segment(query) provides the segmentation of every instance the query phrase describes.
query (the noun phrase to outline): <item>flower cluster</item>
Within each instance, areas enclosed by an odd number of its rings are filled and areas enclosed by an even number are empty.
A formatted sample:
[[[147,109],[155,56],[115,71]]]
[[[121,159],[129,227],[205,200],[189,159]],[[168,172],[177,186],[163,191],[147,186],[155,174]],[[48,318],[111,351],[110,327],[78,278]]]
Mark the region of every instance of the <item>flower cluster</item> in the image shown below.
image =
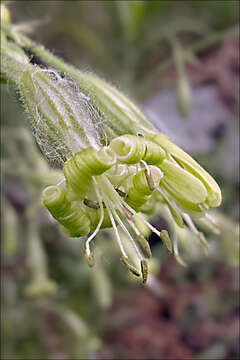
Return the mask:
[[[221,193],[219,187],[210,175],[203,169],[187,154],[170,141],[165,135],[158,133],[143,133],[137,135],[123,135],[112,140],[109,145],[97,148],[88,147],[76,153],[63,164],[64,180],[60,185],[47,187],[43,192],[43,204],[61,225],[64,232],[71,237],[79,237],[91,234],[87,239],[85,245],[85,252],[89,265],[93,266],[93,256],[89,245],[100,229],[112,227],[121,252],[123,261],[136,276],[142,276],[144,283],[147,277],[147,266],[146,257],[152,255],[147,241],[142,234],[137,220],[141,221],[160,237],[181,263],[178,253],[177,243],[172,243],[166,231],[157,231],[141,214],[153,213],[159,204],[164,204],[177,225],[182,228],[185,221],[192,230],[197,231],[190,217],[204,217],[208,208],[220,205],[221,201]],[[139,267],[141,271],[132,263],[121,239],[120,231],[124,232],[139,260]],[[199,233],[200,238],[204,242],[203,234]]]
[[[47,187],[43,192],[43,204],[60,224],[63,231],[70,237],[90,236],[86,239],[85,252],[89,265],[94,265],[90,244],[101,228],[112,228],[121,251],[124,264],[137,276],[142,276],[143,282],[147,279],[147,263],[146,258],[151,256],[151,249],[141,230],[145,227],[158,235],[180,263],[185,264],[179,255],[176,235],[170,238],[166,230],[159,231],[148,222],[144,214],[150,215],[161,211],[169,223],[182,228],[187,225],[198,237],[202,244],[206,247],[206,240],[196,227],[193,221],[201,222],[213,229],[215,225],[208,213],[208,208],[220,206],[221,200],[221,192],[215,181],[198,163],[161,133],[156,130],[136,105],[117,89],[93,74],[82,72],[57,58],[43,47],[36,44],[6,23],[3,30],[3,40],[1,44],[2,60],[2,71],[8,79],[14,82],[19,91],[22,102],[29,115],[36,139],[44,153],[50,160],[57,161],[63,165],[63,177],[58,185]],[[23,48],[29,48],[52,68],[44,69],[31,63]]]

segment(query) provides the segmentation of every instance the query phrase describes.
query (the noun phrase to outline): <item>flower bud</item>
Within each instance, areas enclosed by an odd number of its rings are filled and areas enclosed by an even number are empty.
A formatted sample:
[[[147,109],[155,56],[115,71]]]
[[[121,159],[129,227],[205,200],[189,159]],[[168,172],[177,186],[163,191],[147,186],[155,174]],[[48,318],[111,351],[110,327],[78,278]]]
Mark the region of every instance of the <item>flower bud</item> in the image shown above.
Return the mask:
[[[176,194],[184,200],[192,202],[197,204],[202,203],[206,200],[207,195],[207,191],[205,187],[201,181],[189,172],[182,168],[178,165],[168,160],[164,160],[161,165],[161,169],[164,174],[164,181],[168,183]]]
[[[54,70],[47,70],[36,67],[29,64],[18,83],[22,99],[26,109],[30,116],[35,136],[39,144],[48,158],[55,161],[64,162],[75,153],[88,146],[99,147],[100,141],[99,128],[97,122],[98,116],[95,110],[89,103],[88,99],[73,82],[63,78]]]
[[[167,153],[171,155],[181,167],[200,181],[205,188],[207,192],[205,203],[210,206],[215,207],[219,206],[221,203],[221,191],[218,185],[212,177],[189,155],[185,152],[179,147],[169,140],[167,136],[161,133],[157,134],[145,134],[146,138],[160,145]],[[205,195],[205,192],[201,186],[200,198],[203,199]],[[195,203],[189,198],[190,202]],[[168,169],[169,173],[171,171]],[[194,180],[195,184],[197,182]],[[183,199],[184,202],[187,198],[185,200]]]
[[[111,129],[108,134],[111,139],[112,130],[116,135],[131,134],[136,135],[139,130],[143,129],[154,130],[152,125],[138,107],[127,97],[121,92],[103,80],[92,74],[88,73],[81,73],[81,75],[77,77],[79,86],[93,101],[101,113],[104,119],[105,127]]]

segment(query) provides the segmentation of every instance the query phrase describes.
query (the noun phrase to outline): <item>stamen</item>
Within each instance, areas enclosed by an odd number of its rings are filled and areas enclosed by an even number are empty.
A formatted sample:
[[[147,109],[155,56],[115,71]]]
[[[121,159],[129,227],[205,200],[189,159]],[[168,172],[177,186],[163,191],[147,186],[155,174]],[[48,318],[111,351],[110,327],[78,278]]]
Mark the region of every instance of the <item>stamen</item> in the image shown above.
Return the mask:
[[[139,271],[128,261],[128,259],[122,256],[121,259],[122,261],[135,276],[139,277],[140,275]]]
[[[197,228],[196,227],[188,214],[184,213],[183,214],[184,219],[189,227],[193,232],[194,233],[197,235],[199,234],[199,232]]]
[[[141,236],[142,235],[141,233],[136,226],[135,226],[133,217],[130,215],[129,222],[130,226],[132,227],[135,232],[137,236]],[[125,211],[127,210],[125,209],[124,209]]]
[[[141,264],[142,280],[143,284],[145,284],[147,280],[148,272],[148,264],[146,260],[144,259],[141,260]]]
[[[114,209],[112,209],[114,216],[117,220],[120,226],[127,235],[136,251],[137,254],[140,259],[142,259],[142,256],[134,240],[127,229],[124,224],[121,220],[117,213]]]
[[[87,206],[94,209],[99,209],[100,207],[99,203],[97,203],[93,201],[88,199],[84,199],[83,203]]]
[[[90,247],[90,243],[95,236],[96,236],[100,229],[103,221],[104,217],[103,205],[102,200],[97,188],[95,188],[96,193],[99,204],[100,210],[100,218],[97,226],[95,230],[92,234],[87,240],[85,244],[85,251],[87,260],[90,267],[92,267],[94,263],[93,259],[93,255],[91,253]],[[94,178],[93,180],[95,183],[96,185],[96,181]]]
[[[215,234],[220,234],[221,232],[219,227],[216,221],[212,215],[206,212],[205,216],[206,217],[202,219],[211,229]]]
[[[175,221],[178,226],[182,228],[184,227],[184,224],[181,216],[180,213],[171,202],[163,189],[159,186],[157,189],[157,190],[162,196],[166,202],[169,210],[170,216],[172,216],[174,221]]]
[[[198,231],[198,230],[194,224],[191,218],[188,214],[184,213],[183,214],[184,220],[185,220],[187,224],[194,234],[196,234],[198,238],[200,241],[200,243],[203,247],[204,252],[206,253],[208,250],[208,244],[206,239],[203,233]]]
[[[139,161],[143,164],[147,171],[148,176],[152,175],[151,174],[150,169],[147,163],[143,160]]]
[[[139,214],[134,210],[126,203],[122,201],[122,202],[124,206],[125,207],[134,215],[137,217],[147,225],[150,229],[150,230],[160,237],[161,236],[160,231],[159,231],[154,227]]]
[[[125,198],[127,195],[126,193],[122,191],[117,188],[115,189],[121,197]]]
[[[104,195],[104,192],[103,195],[104,199],[107,210],[113,227],[119,247],[124,258],[127,259],[128,257],[125,251],[119,235],[115,221],[113,216],[109,205],[108,200]]]
[[[152,254],[150,246],[148,242],[143,235],[141,235],[137,237],[137,239],[143,249],[149,258],[153,257],[152,256]]]
[[[164,243],[169,251],[172,252],[172,243],[167,230],[162,230],[160,234],[161,239]]]
[[[163,229],[161,232],[159,231],[154,227],[139,214],[131,208],[128,204],[124,203],[124,206],[137,217],[146,224],[147,227],[154,233],[159,237],[161,238],[161,239],[165,244],[171,253],[171,250],[172,252],[169,242],[170,239],[168,235],[168,239],[167,241],[166,233]]]
[[[174,234],[173,239],[173,250],[174,256],[176,260],[181,266],[186,267],[187,267],[187,265],[184,260],[183,260],[179,254],[178,248],[178,244],[176,236],[176,234]]]
[[[131,219],[129,219],[129,224],[135,232],[137,236],[137,239],[139,243],[143,249],[146,253],[149,258],[153,257],[152,256],[151,250],[150,246],[148,242],[135,225],[134,222],[133,218],[131,216]]]
[[[145,168],[145,176],[150,190],[153,191],[155,188],[155,186],[151,173],[151,171],[149,175],[147,168],[146,170]]]

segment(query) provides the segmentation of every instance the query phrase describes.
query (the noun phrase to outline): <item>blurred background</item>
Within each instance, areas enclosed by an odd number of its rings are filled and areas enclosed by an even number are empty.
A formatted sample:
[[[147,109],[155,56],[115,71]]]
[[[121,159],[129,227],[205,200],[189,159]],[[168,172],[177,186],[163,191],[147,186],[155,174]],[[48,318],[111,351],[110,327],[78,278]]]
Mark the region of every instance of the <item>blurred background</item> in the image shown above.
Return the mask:
[[[40,205],[41,192],[48,180],[58,178],[60,170],[49,165],[33,140],[27,117],[22,108],[18,94],[10,84],[1,84],[1,129],[2,263],[2,359],[9,359],[235,359],[239,359],[239,210],[238,206],[239,180],[239,1],[100,1],[7,1],[13,23],[21,24],[30,37],[80,69],[92,71],[108,80],[139,103],[142,109],[156,127],[193,156],[216,178],[222,190],[223,205],[212,213],[220,225],[221,232],[218,236],[205,232],[210,245],[209,255],[205,256],[187,231],[178,233],[183,258],[189,264],[188,268],[181,268],[154,235],[148,235],[153,255],[151,262],[151,275],[146,286],[131,278],[121,263],[110,231],[102,232],[95,242],[96,266],[90,270],[84,260],[82,240],[63,238],[57,225]],[[168,226],[157,213],[151,220],[158,229]],[[34,54],[29,54],[33,62],[45,66]]]

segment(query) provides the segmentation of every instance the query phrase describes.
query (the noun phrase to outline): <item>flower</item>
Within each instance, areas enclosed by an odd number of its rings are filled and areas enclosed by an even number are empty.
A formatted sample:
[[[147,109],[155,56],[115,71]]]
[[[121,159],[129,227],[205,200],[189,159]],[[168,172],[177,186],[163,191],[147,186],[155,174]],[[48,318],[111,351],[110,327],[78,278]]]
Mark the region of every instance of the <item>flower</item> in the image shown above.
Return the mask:
[[[91,233],[85,244],[85,252],[89,265],[93,266],[93,257],[90,246],[91,241],[95,238],[100,229],[112,227],[122,255],[122,260],[132,273],[138,276],[142,275],[144,283],[147,277],[147,266],[146,257],[152,256],[148,243],[137,224],[137,220],[145,224],[148,228],[159,236],[181,264],[185,265],[178,253],[177,243],[171,241],[166,230],[158,231],[141,215],[149,212],[149,206],[152,213],[159,204],[166,207],[170,217],[180,227],[184,227],[184,220],[192,231],[198,234],[202,242],[206,245],[203,234],[199,233],[190,217],[206,217],[206,211],[210,206],[214,207],[220,205],[221,199],[221,193],[218,186],[211,176],[196,163],[193,159],[174,144],[163,134],[151,133],[145,133],[144,136],[124,135],[113,139],[108,146],[101,147],[97,150],[92,147],[88,147],[74,154],[63,166],[64,180],[60,185],[47,187],[43,193],[43,204],[60,224],[68,235],[74,237],[86,236]],[[130,262],[126,248],[121,240],[121,232],[124,233],[139,260],[139,268]]]
[[[59,223],[63,232],[71,237],[88,236],[85,245],[85,253],[90,267],[94,262],[90,244],[101,229],[112,227],[122,255],[122,260],[131,272],[146,282],[148,270],[146,258],[151,256],[151,251],[142,231],[146,227],[159,236],[181,265],[185,265],[178,252],[177,236],[170,237],[166,230],[159,231],[149,223],[143,215],[150,215],[160,210],[169,223],[182,228],[187,225],[192,232],[196,234],[205,248],[207,244],[203,234],[199,232],[193,221],[199,219],[211,228],[215,226],[213,220],[208,214],[208,208],[220,206],[221,200],[221,192],[216,182],[200,165],[181,149],[173,143],[163,134],[158,132],[132,101],[106,82],[92,74],[80,72],[42,49],[40,53],[46,60],[56,63],[60,69],[70,70],[64,76],[54,69],[43,69],[36,65],[32,65],[26,58],[22,61],[22,49],[15,44],[14,53],[6,39],[3,48],[3,71],[15,82],[26,110],[30,117],[35,136],[45,155],[51,160],[60,162],[63,166],[63,175],[59,184],[48,186],[43,192],[42,203]],[[129,246],[136,255],[138,262],[133,264],[129,255]],[[120,238],[123,232],[128,244]],[[17,52],[21,61],[12,55]]]

